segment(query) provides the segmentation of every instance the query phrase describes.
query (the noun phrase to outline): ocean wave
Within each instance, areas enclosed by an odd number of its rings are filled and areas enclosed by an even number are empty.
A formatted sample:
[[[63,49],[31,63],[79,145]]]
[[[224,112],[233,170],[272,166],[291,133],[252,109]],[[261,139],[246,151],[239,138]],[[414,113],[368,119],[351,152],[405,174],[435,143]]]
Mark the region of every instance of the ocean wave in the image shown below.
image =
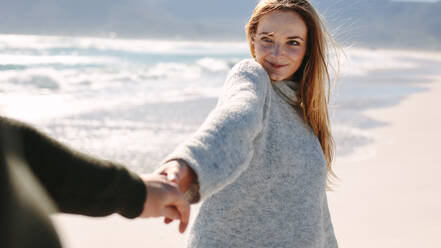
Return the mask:
[[[30,85],[37,88],[51,90],[58,90],[60,87],[58,83],[53,79],[47,76],[41,75],[36,75],[27,80],[19,79],[15,79],[15,84],[28,85]]]
[[[341,76],[367,76],[368,73],[375,70],[405,69],[415,68],[419,65],[414,62],[407,60],[403,60],[402,55],[392,53],[392,54],[379,51],[372,51],[355,49],[347,51],[348,55],[347,57],[342,56],[341,59],[341,71],[340,69]]]
[[[121,39],[101,38],[79,37],[40,36],[32,35],[0,35],[0,50],[21,50],[26,49],[41,50],[45,50],[61,48],[90,49],[133,52],[138,53],[167,54],[219,54],[223,55],[228,54],[248,54],[248,45],[244,42],[216,42],[194,41],[149,40],[143,39]]]
[[[88,65],[101,64],[116,64],[120,61],[114,58],[108,57],[93,57],[74,55],[63,55],[65,56],[58,55],[54,56],[46,55],[41,55],[3,54],[0,53],[0,66],[16,66],[20,68],[19,66],[32,66],[39,65],[49,67],[55,65],[80,65],[84,64]]]
[[[230,62],[225,60],[218,59],[214,58],[207,57],[200,59],[196,62],[196,64],[205,69],[209,71],[213,71],[215,72],[222,71],[226,72],[227,71],[232,67]]]
[[[174,78],[182,80],[194,80],[200,78],[202,73],[201,67],[195,65],[191,65],[180,63],[159,63],[150,68],[147,69],[144,75],[147,78],[157,79],[160,78]]]
[[[339,123],[334,126],[332,130],[333,131],[333,135],[337,145],[337,155],[342,156],[350,154],[358,147],[362,147],[374,141],[374,137],[368,130],[364,130],[360,128],[346,124]]]

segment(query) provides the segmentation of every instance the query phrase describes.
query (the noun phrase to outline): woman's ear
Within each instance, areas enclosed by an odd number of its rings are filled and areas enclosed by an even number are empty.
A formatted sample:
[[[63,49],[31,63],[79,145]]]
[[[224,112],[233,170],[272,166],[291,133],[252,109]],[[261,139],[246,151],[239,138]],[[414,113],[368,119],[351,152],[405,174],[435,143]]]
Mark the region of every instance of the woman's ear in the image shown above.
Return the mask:
[[[251,54],[254,59],[255,57],[255,38],[253,37],[251,37],[250,48]]]

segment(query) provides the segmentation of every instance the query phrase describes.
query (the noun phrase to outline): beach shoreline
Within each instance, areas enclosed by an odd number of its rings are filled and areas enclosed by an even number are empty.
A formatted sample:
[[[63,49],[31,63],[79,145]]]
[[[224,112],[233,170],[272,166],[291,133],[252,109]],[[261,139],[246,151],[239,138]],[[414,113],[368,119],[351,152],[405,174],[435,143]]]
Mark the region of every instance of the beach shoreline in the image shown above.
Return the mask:
[[[364,111],[365,115],[387,124],[385,126],[374,128],[371,132],[375,140],[361,149],[366,156],[355,155],[337,158],[335,166],[336,173],[340,178],[333,192],[328,193],[330,209],[337,238],[341,247],[401,247],[441,247],[441,217],[441,181],[435,177],[441,174],[441,159],[439,155],[441,132],[441,112],[435,108],[441,106],[441,77],[437,77],[432,84],[426,85],[429,90],[410,95],[397,105],[386,108]]]

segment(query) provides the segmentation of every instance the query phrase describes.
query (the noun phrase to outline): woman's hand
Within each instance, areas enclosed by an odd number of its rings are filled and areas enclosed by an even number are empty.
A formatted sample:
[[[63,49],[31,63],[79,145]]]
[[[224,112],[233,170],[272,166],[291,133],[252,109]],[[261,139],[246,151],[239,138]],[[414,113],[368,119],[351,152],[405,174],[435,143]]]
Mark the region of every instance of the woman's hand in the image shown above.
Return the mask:
[[[155,173],[166,176],[169,181],[178,184],[179,187],[182,193],[185,193],[194,181],[196,177],[195,172],[182,160],[171,160],[160,167]]]
[[[166,176],[169,181],[177,184],[182,193],[185,193],[196,179],[196,175],[194,171],[182,160],[171,160],[160,167],[155,173],[161,175]],[[167,224],[172,222],[174,220],[171,218],[165,217],[164,222]]]

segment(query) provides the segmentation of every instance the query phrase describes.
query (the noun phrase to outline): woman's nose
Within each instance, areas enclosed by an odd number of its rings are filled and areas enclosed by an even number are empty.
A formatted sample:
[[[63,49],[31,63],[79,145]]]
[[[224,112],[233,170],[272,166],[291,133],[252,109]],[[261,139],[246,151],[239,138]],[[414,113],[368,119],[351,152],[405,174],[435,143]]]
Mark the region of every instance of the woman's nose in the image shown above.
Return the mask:
[[[282,55],[283,53],[283,49],[281,45],[279,44],[275,44],[272,46],[271,55],[274,57],[278,57]]]

